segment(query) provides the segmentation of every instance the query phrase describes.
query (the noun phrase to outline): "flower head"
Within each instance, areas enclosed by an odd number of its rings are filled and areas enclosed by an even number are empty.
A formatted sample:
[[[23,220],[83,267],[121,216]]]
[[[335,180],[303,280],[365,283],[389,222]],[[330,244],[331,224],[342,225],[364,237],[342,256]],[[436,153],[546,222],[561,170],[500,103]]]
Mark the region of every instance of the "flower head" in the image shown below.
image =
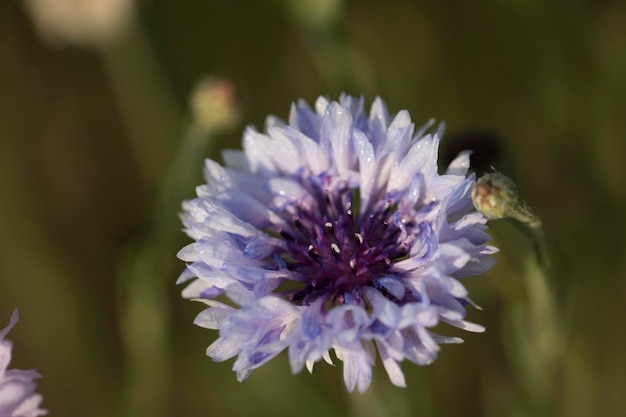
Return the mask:
[[[39,406],[42,400],[41,395],[35,393],[36,383],[33,381],[41,376],[33,370],[27,370],[7,369],[11,359],[12,343],[4,339],[5,337],[18,320],[18,313],[15,309],[8,326],[0,331],[0,416],[5,417],[34,417],[48,414],[47,411],[40,409]]]
[[[391,118],[382,100],[375,99],[368,117],[364,112],[363,100],[343,95],[337,103],[320,97],[312,110],[303,100],[292,106],[288,124],[270,116],[265,134],[248,127],[243,138],[243,151],[223,151],[224,166],[207,159],[205,169],[207,184],[197,188],[198,198],[183,203],[183,221],[188,235],[195,240],[177,254],[188,266],[178,282],[193,281],[182,291],[185,297],[201,300],[209,307],[196,317],[196,325],[219,330],[219,337],[206,351],[217,362],[237,357],[233,368],[240,380],[287,348],[293,373],[322,360],[331,363],[331,350],[343,364],[346,388],[366,391],[377,352],[393,384],[404,387],[405,379],[399,364],[405,359],[422,366],[435,361],[440,343],[458,343],[461,339],[436,335],[431,329],[441,321],[471,331],[483,331],[481,326],[465,321],[465,306],[472,303],[459,278],[483,272],[492,266],[495,248],[487,246],[486,219],[474,210],[470,196],[475,177],[465,177],[469,164],[469,152],[462,152],[440,176],[437,171],[437,153],[441,131],[427,134],[432,122],[415,131],[407,111],[401,111]],[[227,295],[228,304],[214,299],[221,294]]]

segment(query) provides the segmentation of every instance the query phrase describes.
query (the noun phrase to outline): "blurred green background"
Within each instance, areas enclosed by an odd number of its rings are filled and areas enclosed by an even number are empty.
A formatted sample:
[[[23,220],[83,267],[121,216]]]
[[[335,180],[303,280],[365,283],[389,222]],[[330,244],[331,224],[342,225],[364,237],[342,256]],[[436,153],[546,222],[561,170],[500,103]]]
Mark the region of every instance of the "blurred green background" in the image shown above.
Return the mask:
[[[480,2],[292,0],[173,1],[148,0],[130,4],[127,0],[10,0],[0,2],[0,328],[7,324],[13,307],[19,307],[21,320],[8,337],[15,342],[13,367],[39,369],[44,405],[54,416],[409,416],[622,416],[625,411],[626,367],[624,319],[626,315],[625,205],[626,201],[626,3],[615,2],[493,0]],[[367,105],[379,94],[392,112],[407,108],[418,126],[432,117],[446,121],[450,139],[443,139],[443,155],[467,144],[496,168],[514,178],[524,196],[543,219],[553,263],[549,275],[536,268],[525,236],[502,221],[491,223],[499,263],[486,275],[465,280],[474,301],[485,309],[469,311],[469,319],[487,326],[485,335],[464,334],[453,328],[438,330],[465,338],[465,345],[444,346],[437,362],[425,368],[404,363],[408,389],[394,388],[378,364],[373,384],[365,395],[345,393],[340,369],[318,364],[314,373],[291,376],[285,354],[258,370],[244,383],[237,383],[230,363],[213,363],[203,352],[217,335],[191,323],[203,306],[181,299],[175,280],[184,266],[174,255],[187,242],[176,216],[181,199],[193,197],[193,184],[201,184],[202,157],[218,158],[220,148],[237,147],[245,124],[262,126],[267,113],[286,118],[290,103],[301,97],[312,103],[319,94],[336,98],[341,91],[365,96]],[[241,124],[217,131],[200,129],[188,109],[192,88],[206,76],[223,77],[237,88]]]

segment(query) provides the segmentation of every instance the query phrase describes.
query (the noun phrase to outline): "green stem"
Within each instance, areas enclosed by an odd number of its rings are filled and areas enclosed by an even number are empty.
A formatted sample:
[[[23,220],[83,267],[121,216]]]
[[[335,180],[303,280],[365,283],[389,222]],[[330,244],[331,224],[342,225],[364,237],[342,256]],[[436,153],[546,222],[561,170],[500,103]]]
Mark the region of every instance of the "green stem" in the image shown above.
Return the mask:
[[[176,138],[180,137],[181,111],[148,40],[138,21],[134,21],[120,39],[99,49],[101,59],[129,138],[143,192],[149,194],[158,180],[162,178],[143,236],[123,253],[119,268],[119,306],[123,349],[125,356],[125,376],[122,386],[121,415],[163,417],[169,414],[171,373],[170,368],[170,310],[168,306],[168,296],[174,276],[177,235],[180,228],[177,215],[182,199],[190,194],[191,167],[198,171],[210,135],[189,127],[178,154],[170,164],[167,174],[163,176],[162,167],[167,165],[176,147]]]

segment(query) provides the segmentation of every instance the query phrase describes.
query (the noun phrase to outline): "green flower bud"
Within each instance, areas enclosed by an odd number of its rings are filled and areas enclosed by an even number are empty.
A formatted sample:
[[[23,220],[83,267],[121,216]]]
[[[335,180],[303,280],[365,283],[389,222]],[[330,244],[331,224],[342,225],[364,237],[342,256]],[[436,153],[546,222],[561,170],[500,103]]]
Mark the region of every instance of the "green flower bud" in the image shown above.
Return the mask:
[[[519,204],[519,199],[515,183],[509,178],[499,173],[483,175],[477,182],[472,192],[472,200],[475,208],[489,220],[500,219],[511,216]]]
[[[489,220],[502,219],[510,220],[527,234],[533,243],[540,264],[545,268],[549,268],[550,262],[546,246],[542,222],[527,203],[519,195],[515,183],[508,177],[496,172],[491,174],[486,174],[477,181],[472,192],[472,200],[475,208]]]

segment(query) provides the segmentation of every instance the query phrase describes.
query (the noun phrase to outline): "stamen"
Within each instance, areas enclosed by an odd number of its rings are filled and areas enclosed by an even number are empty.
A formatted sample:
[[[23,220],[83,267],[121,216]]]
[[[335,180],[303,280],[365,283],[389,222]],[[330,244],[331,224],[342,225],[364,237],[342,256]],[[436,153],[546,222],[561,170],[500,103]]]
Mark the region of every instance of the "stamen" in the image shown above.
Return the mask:
[[[309,232],[304,226],[299,216],[295,215],[293,218],[294,225],[299,232],[305,234],[305,235],[309,233]]]
[[[314,246],[312,244],[308,246],[307,251],[308,254],[310,258],[319,263],[320,259],[320,257],[318,253],[315,250]]]

